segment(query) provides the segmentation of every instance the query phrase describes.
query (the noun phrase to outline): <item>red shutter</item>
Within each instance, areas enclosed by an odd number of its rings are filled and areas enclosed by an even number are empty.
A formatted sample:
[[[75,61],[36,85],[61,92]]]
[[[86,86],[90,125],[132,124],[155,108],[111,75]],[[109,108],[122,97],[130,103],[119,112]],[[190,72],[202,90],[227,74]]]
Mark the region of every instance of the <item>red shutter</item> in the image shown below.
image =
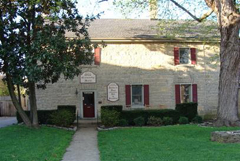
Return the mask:
[[[197,87],[197,84],[192,84],[192,92],[193,102],[197,103],[198,101]]]
[[[180,96],[180,85],[175,85],[175,98],[176,104],[177,104],[181,103]]]
[[[174,47],[174,65],[176,65],[180,64],[179,55],[179,48],[178,47]]]
[[[94,64],[96,65],[100,65],[101,57],[101,48],[99,47],[97,48],[95,48],[94,53]]]
[[[126,99],[126,107],[130,107],[131,105],[131,86],[129,85],[125,85],[125,89]]]
[[[195,66],[196,62],[196,48],[192,48],[190,49],[191,51],[191,64],[194,64]]]
[[[144,106],[149,106],[149,85],[144,85]]]

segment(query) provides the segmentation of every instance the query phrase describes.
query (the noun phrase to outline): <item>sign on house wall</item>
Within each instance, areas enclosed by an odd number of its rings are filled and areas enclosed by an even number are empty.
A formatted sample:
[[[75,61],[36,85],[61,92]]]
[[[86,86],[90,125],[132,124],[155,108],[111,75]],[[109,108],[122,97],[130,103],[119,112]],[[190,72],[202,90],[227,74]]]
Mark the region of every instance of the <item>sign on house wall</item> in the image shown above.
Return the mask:
[[[113,102],[118,100],[119,98],[119,88],[117,84],[115,83],[110,83],[107,88],[108,96],[108,101],[109,101]]]
[[[82,84],[86,83],[84,84],[91,83],[96,83],[96,75],[91,72],[84,72],[80,77],[80,83],[84,83]]]

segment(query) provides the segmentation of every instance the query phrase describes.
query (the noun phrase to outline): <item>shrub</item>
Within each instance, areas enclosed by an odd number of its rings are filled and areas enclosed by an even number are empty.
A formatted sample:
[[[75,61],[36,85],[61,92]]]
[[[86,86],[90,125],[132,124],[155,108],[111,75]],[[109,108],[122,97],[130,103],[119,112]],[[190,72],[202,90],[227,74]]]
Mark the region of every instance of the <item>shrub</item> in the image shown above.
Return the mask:
[[[192,121],[194,123],[202,123],[203,121],[202,117],[198,115],[194,117]]]
[[[119,122],[119,120],[120,112],[114,111],[116,110],[101,109],[101,122],[104,126],[109,127],[111,127],[116,126]]]
[[[166,125],[172,125],[173,123],[173,119],[170,117],[164,117],[163,120],[163,124]]]
[[[72,115],[72,120],[73,118],[72,122],[74,122],[76,118],[76,106],[74,105],[59,105],[58,108],[58,110],[68,110]]]
[[[179,122],[179,124],[188,124],[189,122],[189,121],[187,117],[180,117]]]
[[[162,125],[162,119],[159,117],[150,116],[148,119],[148,120],[147,124],[153,126],[158,126]]]
[[[182,116],[186,117],[190,120],[188,121],[192,121],[192,120],[197,114],[197,108],[198,104],[196,103],[184,103],[180,104],[177,104],[176,106],[176,110],[179,111],[181,117]]]
[[[121,126],[128,126],[128,123],[126,119],[120,119],[118,125]]]
[[[178,111],[170,109],[164,109],[160,110],[138,110],[126,111],[122,111],[120,117],[122,119],[126,119],[128,121],[129,125],[134,125],[134,123],[133,119],[139,117],[143,117],[145,121],[145,124],[147,124],[147,122],[148,118],[152,116],[161,118],[162,120],[164,116],[165,117],[171,117],[173,119],[173,123],[175,124],[179,122],[178,121],[180,117],[180,115]]]
[[[51,122],[55,125],[64,127],[68,127],[73,123],[74,119],[75,119],[73,115],[70,111],[65,109],[60,109],[62,110],[58,110],[52,113],[51,116]]]
[[[122,107],[123,109],[122,105],[110,105],[106,106],[101,106],[102,111],[103,109],[110,110],[114,110],[118,112],[122,112]]]
[[[143,117],[138,117],[134,119],[134,122],[136,126],[143,126],[145,123],[145,121]]]
[[[37,111],[38,115],[39,124],[49,124],[53,123],[51,121],[50,115],[58,110],[39,110]],[[23,121],[18,112],[17,113],[16,115],[17,119],[18,123],[24,122]],[[30,111],[25,111],[26,114],[29,118],[30,114]]]

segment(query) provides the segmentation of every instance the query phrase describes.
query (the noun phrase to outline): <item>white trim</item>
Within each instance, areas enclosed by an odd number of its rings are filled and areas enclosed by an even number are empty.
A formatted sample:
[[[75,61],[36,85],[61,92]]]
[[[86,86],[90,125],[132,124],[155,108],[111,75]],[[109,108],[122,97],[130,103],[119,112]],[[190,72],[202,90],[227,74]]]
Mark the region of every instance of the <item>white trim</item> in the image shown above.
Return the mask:
[[[85,119],[96,119],[97,117],[97,91],[95,90],[80,90],[80,115],[79,113],[80,118]],[[95,116],[91,118],[84,118],[83,115],[83,92],[94,92],[94,112]]]

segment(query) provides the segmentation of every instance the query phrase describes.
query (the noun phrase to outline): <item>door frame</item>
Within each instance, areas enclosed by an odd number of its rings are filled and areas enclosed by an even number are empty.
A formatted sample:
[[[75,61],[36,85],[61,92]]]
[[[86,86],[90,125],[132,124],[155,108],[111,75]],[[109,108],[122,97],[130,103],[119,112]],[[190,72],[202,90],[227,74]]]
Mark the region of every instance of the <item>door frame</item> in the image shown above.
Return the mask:
[[[97,95],[96,90],[80,90],[80,118],[85,119],[96,119],[97,117],[97,104],[96,99],[97,101]],[[90,118],[85,118],[83,115],[83,92],[94,92],[94,117]]]

